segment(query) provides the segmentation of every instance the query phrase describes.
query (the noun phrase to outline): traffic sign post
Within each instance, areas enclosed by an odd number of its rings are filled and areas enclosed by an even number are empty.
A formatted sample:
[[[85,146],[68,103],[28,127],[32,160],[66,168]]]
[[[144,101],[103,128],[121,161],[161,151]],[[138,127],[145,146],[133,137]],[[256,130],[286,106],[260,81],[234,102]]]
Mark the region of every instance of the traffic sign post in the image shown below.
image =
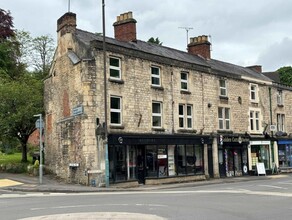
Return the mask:
[[[36,122],[36,128],[39,129],[39,134],[40,148],[39,146],[40,150],[40,155],[39,172],[39,184],[42,184],[43,170],[43,151],[42,134],[42,130],[44,126],[43,123],[44,125],[42,118],[42,114],[37,114],[39,115],[34,115],[34,117],[39,117],[39,118]]]

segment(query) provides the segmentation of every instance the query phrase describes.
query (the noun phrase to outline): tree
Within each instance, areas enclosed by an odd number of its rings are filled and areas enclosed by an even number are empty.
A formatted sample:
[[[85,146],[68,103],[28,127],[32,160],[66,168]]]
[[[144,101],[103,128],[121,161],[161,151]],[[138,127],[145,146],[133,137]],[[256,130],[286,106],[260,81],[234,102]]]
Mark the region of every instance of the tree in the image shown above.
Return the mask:
[[[6,12],[6,11],[0,8],[0,43],[3,39],[4,40],[11,37],[15,35],[13,28],[13,19],[11,15],[10,16],[10,11]]]
[[[19,35],[8,31],[3,31],[3,28],[12,30],[12,17],[1,9],[0,12],[2,17],[4,15],[10,19],[10,22],[6,22],[4,26],[2,20],[0,20],[1,27],[0,46],[0,140],[8,140],[17,139],[22,147],[22,162],[27,162],[27,141],[29,137],[35,129],[35,118],[32,116],[43,112],[43,83],[38,73],[38,75],[33,72],[29,72],[26,68],[28,65],[24,63],[22,57],[24,48],[21,41]],[[23,35],[23,39],[29,39],[29,36]]]
[[[31,37],[30,33],[25,31],[17,31],[16,34],[17,39],[19,43],[19,47],[21,55],[20,58],[22,62],[26,63],[29,69],[32,69],[36,72],[38,72],[44,77],[48,75],[55,49],[54,42],[53,38],[47,35],[40,36],[35,38]]]
[[[287,67],[282,67],[277,70],[277,71],[279,74],[280,78],[280,82],[287,85],[292,86],[292,67],[290,66],[285,66]]]
[[[161,43],[158,37],[155,39],[152,37],[147,41],[150,43],[159,44],[157,45],[162,45],[163,43],[162,41]]]
[[[41,80],[37,79],[36,75],[30,73],[26,73],[17,80],[2,80],[0,83],[0,122],[1,126],[0,128],[0,132],[3,137],[17,138],[21,144],[22,150],[22,162],[27,162],[27,142],[29,137],[35,129],[35,118],[33,118],[33,115],[43,112],[43,84]]]

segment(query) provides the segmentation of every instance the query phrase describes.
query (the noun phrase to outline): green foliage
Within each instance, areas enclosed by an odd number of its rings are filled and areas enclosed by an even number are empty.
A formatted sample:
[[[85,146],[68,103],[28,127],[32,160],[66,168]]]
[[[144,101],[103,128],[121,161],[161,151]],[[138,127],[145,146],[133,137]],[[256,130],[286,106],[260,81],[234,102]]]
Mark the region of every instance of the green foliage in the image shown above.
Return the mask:
[[[6,154],[0,153],[0,171],[4,172],[15,173],[23,173],[27,172],[27,168],[28,166],[31,162],[31,158],[25,163],[20,162],[22,157],[22,153]]]
[[[287,67],[282,67],[276,71],[279,73],[280,77],[280,82],[283,84],[287,85],[292,86],[292,67],[290,66],[285,66]]]
[[[161,45],[164,43],[160,41],[158,37],[155,39],[152,37],[147,41],[150,43],[159,44],[157,45]]]
[[[13,19],[10,13],[10,11],[6,12],[6,11],[0,8],[0,43],[2,39],[3,40],[4,40],[10,37],[14,36],[13,23]]]

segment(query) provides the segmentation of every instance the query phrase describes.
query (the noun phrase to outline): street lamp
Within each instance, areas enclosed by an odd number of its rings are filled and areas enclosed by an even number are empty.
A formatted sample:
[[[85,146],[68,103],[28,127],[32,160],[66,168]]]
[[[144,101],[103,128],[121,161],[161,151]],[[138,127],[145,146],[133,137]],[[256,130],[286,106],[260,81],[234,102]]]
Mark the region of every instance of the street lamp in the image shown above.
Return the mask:
[[[40,155],[39,172],[39,184],[42,184],[43,170],[43,149],[42,136],[43,122],[42,118],[42,114],[36,114],[38,115],[34,115],[34,117],[39,117],[39,118],[36,122],[36,128],[39,129],[39,141]]]

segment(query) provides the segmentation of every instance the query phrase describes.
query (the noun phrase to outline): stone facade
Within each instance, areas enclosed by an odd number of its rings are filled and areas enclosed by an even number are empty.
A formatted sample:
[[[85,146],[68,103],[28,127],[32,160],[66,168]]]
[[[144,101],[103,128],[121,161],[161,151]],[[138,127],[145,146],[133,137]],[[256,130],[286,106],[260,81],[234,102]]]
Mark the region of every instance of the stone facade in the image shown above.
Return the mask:
[[[171,135],[183,135],[203,137],[209,137],[210,143],[204,145],[204,160],[205,167],[203,176],[192,177],[182,179],[200,179],[208,177],[208,169],[212,169],[214,177],[219,177],[218,156],[218,136],[223,134],[234,135],[260,135],[266,133],[272,136],[269,126],[272,119],[273,125],[277,120],[277,114],[285,114],[285,128],[288,135],[292,133],[292,93],[291,88],[276,84],[256,71],[210,59],[210,43],[204,37],[206,45],[200,45],[200,50],[190,49],[189,54],[156,45],[154,49],[162,54],[150,53],[153,45],[136,41],[136,21],[132,18],[132,14],[126,16],[122,14],[114,25],[120,42],[107,37],[106,65],[107,69],[107,78],[108,134]],[[46,135],[45,140],[46,167],[59,176],[69,182],[90,184],[93,179],[99,187],[105,184],[107,164],[106,157],[107,152],[102,126],[105,118],[104,103],[104,88],[102,38],[90,33],[76,29],[76,15],[72,13],[67,13],[58,20],[58,45],[49,78],[45,82]],[[192,129],[186,129],[179,126],[179,104],[192,105]],[[121,101],[120,111],[121,119],[121,125],[111,124],[110,97],[119,97]],[[162,104],[162,125],[159,129],[152,126],[152,102],[158,102]],[[218,107],[230,110],[230,129],[219,129]],[[120,63],[120,79],[111,78],[109,72],[110,58],[118,59]],[[256,132],[252,131],[250,125],[250,109],[257,109],[260,113],[259,123],[260,129]],[[159,68],[161,84],[154,87],[151,80],[151,67]],[[258,102],[254,103],[250,101],[250,84],[256,85],[258,93]],[[181,72],[187,73],[187,90],[181,90]],[[227,94],[224,98],[220,94],[220,79],[226,83]],[[284,106],[278,105],[276,101],[279,88],[283,92]],[[131,29],[131,36],[123,36],[122,24],[128,25],[127,20],[131,23],[125,30]],[[167,53],[178,54],[185,58],[166,56]],[[212,158],[213,167],[209,168],[207,158]],[[212,149],[212,156],[208,157],[208,144]],[[201,51],[205,51],[201,56],[195,55]],[[148,179],[148,183],[160,181]],[[193,41],[189,48],[195,45]],[[169,182],[171,179],[163,181]]]

